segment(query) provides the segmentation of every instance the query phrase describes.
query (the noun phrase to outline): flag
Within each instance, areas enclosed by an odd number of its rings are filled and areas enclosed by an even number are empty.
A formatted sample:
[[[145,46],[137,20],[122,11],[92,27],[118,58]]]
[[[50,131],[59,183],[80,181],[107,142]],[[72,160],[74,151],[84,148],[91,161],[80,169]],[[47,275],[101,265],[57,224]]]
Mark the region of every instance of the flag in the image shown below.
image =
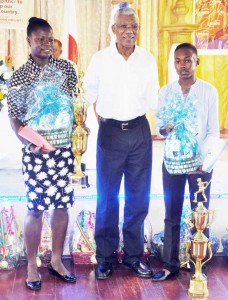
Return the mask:
[[[63,57],[72,61],[77,64],[78,60],[78,48],[76,40],[77,35],[76,24],[76,11],[75,0],[65,0],[64,11],[64,22],[63,27],[62,48],[63,52],[62,57]]]

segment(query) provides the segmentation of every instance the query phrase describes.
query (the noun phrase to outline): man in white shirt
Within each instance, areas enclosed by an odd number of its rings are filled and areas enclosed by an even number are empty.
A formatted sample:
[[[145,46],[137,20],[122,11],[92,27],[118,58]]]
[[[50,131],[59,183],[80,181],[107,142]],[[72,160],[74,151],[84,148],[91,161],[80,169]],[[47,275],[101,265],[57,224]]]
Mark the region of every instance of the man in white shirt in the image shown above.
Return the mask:
[[[188,43],[182,43],[175,48],[174,55],[174,64],[179,80],[166,85],[160,89],[159,94],[157,120],[157,130],[159,134],[166,138],[164,162],[162,168],[162,173],[165,208],[165,218],[164,241],[163,259],[164,263],[163,269],[159,271],[152,276],[153,281],[162,281],[171,278],[179,273],[180,265],[179,256],[180,234],[180,224],[185,192],[185,187],[188,181],[189,188],[191,209],[194,210],[198,204],[194,201],[197,194],[198,201],[205,201],[206,197],[208,202],[204,202],[204,206],[209,209],[210,192],[212,172],[206,172],[202,171],[202,163],[199,159],[203,144],[207,137],[219,138],[218,105],[218,94],[216,88],[209,83],[196,77],[196,68],[199,64],[199,60],[196,47]],[[205,193],[196,193],[199,189],[199,181],[206,183]],[[208,238],[209,232],[207,228],[204,232]],[[176,150],[172,146],[176,141]],[[169,154],[175,153],[173,159]],[[198,161],[196,166],[194,161]]]
[[[95,54],[86,72],[84,79],[85,96],[89,103],[96,103],[96,110],[100,120],[97,144],[97,203],[95,233],[97,266],[95,271],[96,279],[107,279],[113,271],[113,266],[118,260],[116,251],[119,245],[119,193],[121,181],[124,174],[125,199],[123,233],[124,251],[122,263],[140,277],[147,278],[151,277],[152,272],[148,265],[141,260],[144,252],[144,221],[148,212],[150,196],[152,157],[152,138],[149,125],[145,115],[149,108],[156,108],[158,91],[159,87],[156,61],[153,55],[135,44],[139,30],[138,17],[133,9],[125,7],[118,10],[115,15],[112,30],[116,37],[116,42]]]

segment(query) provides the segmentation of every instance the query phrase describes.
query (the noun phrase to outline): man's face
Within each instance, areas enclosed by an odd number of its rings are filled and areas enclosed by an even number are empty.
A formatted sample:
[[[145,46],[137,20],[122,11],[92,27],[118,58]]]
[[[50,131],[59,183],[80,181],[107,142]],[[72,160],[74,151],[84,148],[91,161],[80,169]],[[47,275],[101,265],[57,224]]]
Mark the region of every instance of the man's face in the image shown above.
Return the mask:
[[[195,74],[196,67],[199,63],[199,60],[193,50],[186,48],[182,48],[178,50],[177,50],[174,55],[174,63],[176,71],[179,76],[179,78],[185,79],[193,77]]]
[[[53,52],[53,56],[56,58],[59,58],[60,57],[62,53],[62,49],[59,45],[58,42],[54,42]]]
[[[31,48],[31,53],[33,57],[41,58],[45,58],[49,57],[52,53],[53,49],[53,35],[52,30],[48,29],[39,29],[34,32],[32,32],[31,36],[27,37],[27,39],[28,43]]]
[[[118,46],[119,45],[126,48],[131,48],[135,46],[135,44],[139,30],[139,25],[134,15],[119,15],[119,16],[116,21],[116,22],[112,27],[113,32],[116,36],[116,40]]]

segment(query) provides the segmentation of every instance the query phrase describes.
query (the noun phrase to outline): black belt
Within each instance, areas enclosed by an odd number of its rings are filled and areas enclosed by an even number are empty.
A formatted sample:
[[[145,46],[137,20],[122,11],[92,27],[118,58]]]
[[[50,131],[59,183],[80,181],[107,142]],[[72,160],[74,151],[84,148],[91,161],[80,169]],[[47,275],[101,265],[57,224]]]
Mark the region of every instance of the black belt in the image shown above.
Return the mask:
[[[100,121],[105,123],[111,126],[116,127],[122,130],[128,130],[133,128],[137,126],[142,123],[142,121],[146,118],[145,115],[143,115],[131,120],[125,121],[120,121],[113,119],[107,119],[102,117],[101,116]]]

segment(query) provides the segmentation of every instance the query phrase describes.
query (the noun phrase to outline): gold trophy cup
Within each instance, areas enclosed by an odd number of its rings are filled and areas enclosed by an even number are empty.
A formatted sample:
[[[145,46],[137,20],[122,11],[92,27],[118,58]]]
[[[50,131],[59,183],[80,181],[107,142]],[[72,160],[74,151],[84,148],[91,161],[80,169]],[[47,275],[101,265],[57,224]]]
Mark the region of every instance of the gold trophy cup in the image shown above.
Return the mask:
[[[198,202],[196,208],[192,211],[192,217],[189,221],[190,225],[196,228],[197,232],[191,239],[188,244],[186,250],[186,254],[189,260],[193,263],[195,268],[195,272],[190,281],[190,286],[188,291],[191,296],[203,297],[208,296],[207,279],[206,275],[202,272],[202,268],[204,264],[212,258],[213,252],[212,254],[211,244],[208,238],[204,235],[203,231],[210,226],[214,218],[214,211],[208,210],[204,207],[203,202]],[[199,191],[195,193],[195,197],[194,202],[197,202],[197,194],[201,193],[203,194],[204,202],[207,202],[204,191],[208,185],[203,182],[198,178]]]
[[[74,108],[74,112],[76,123],[76,127],[73,131],[71,136],[72,148],[73,153],[75,158],[75,166],[74,173],[70,177],[70,186],[77,188],[85,188],[89,187],[88,180],[88,176],[82,172],[81,166],[81,162],[82,154],[86,151],[87,147],[88,132],[84,128],[85,121],[87,116],[87,103],[84,101],[82,96],[84,91],[82,86],[83,80],[83,71],[79,69],[78,72],[78,82],[76,86],[77,90],[77,96],[73,104]]]

